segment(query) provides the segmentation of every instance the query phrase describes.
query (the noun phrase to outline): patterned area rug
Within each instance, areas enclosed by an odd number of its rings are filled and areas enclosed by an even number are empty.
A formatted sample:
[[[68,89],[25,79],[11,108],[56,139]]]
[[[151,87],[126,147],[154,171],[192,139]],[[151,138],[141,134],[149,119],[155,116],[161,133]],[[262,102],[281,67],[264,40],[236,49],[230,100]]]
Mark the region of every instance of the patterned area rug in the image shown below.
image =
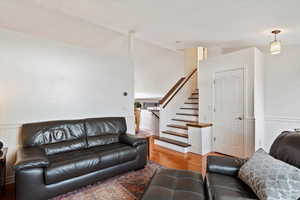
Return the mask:
[[[141,197],[149,182],[154,173],[158,169],[162,167],[154,162],[149,162],[145,168],[141,170],[129,172],[125,174],[111,178],[95,184],[91,185],[85,187],[63,195],[57,197],[51,200],[137,200]]]

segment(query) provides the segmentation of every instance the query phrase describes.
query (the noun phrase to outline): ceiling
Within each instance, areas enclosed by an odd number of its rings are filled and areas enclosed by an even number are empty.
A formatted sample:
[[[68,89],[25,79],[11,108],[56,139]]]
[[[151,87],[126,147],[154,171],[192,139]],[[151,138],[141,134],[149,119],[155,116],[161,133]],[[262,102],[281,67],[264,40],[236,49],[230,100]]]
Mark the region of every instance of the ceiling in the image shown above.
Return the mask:
[[[88,22],[108,28],[119,32],[126,33],[131,30],[136,31],[136,37],[168,48],[175,49],[200,45],[205,46],[219,46],[225,48],[235,48],[245,46],[259,46],[266,45],[274,38],[270,33],[272,29],[278,28],[283,31],[278,38],[283,41],[283,45],[300,44],[300,0],[189,0],[50,0],[25,0],[36,4],[45,8],[83,19]]]

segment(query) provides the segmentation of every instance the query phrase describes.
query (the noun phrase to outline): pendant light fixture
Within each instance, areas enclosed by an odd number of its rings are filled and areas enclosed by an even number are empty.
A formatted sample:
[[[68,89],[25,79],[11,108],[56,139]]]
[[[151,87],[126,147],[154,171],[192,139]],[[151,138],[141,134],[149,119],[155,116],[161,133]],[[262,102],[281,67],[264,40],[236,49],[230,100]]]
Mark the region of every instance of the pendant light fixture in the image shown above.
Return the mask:
[[[273,29],[272,34],[274,34],[274,42],[273,40],[270,44],[270,50],[271,54],[276,55],[274,54],[279,54],[281,51],[281,43],[278,39],[277,41],[277,34],[278,34],[282,31],[278,30],[274,30]]]

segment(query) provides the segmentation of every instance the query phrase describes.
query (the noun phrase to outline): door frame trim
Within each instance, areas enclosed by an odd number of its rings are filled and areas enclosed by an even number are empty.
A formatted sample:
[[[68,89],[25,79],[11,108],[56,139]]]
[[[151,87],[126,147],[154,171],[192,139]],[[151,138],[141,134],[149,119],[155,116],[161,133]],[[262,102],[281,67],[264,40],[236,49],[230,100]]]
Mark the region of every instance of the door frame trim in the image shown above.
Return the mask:
[[[247,71],[248,69],[246,65],[242,65],[242,67],[229,67],[225,69],[219,70],[217,70],[213,72],[212,83],[212,105],[211,114],[214,125],[215,123],[215,111],[214,113],[215,105],[215,85],[214,83],[216,79],[216,74],[218,73],[234,71],[241,70],[243,71],[243,83],[244,81],[243,88],[243,134],[243,148],[242,157],[245,157],[247,150],[247,125],[246,121],[247,121],[249,117],[247,116],[246,115],[248,107],[248,100],[247,96],[248,92],[248,75]],[[212,133],[211,142],[212,146],[211,147],[212,151],[215,151],[214,140],[214,127],[212,127]]]

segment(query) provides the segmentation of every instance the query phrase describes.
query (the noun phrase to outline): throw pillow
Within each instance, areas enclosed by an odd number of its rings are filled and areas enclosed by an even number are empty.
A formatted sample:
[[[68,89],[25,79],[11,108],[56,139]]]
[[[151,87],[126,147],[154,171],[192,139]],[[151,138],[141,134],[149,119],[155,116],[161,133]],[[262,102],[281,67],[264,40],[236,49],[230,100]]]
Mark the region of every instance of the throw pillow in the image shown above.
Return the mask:
[[[267,154],[263,149],[259,149],[240,169],[238,174],[239,178],[249,186],[250,186],[259,198],[261,200],[297,200],[300,196],[300,169],[297,168],[282,161],[276,159]]]

